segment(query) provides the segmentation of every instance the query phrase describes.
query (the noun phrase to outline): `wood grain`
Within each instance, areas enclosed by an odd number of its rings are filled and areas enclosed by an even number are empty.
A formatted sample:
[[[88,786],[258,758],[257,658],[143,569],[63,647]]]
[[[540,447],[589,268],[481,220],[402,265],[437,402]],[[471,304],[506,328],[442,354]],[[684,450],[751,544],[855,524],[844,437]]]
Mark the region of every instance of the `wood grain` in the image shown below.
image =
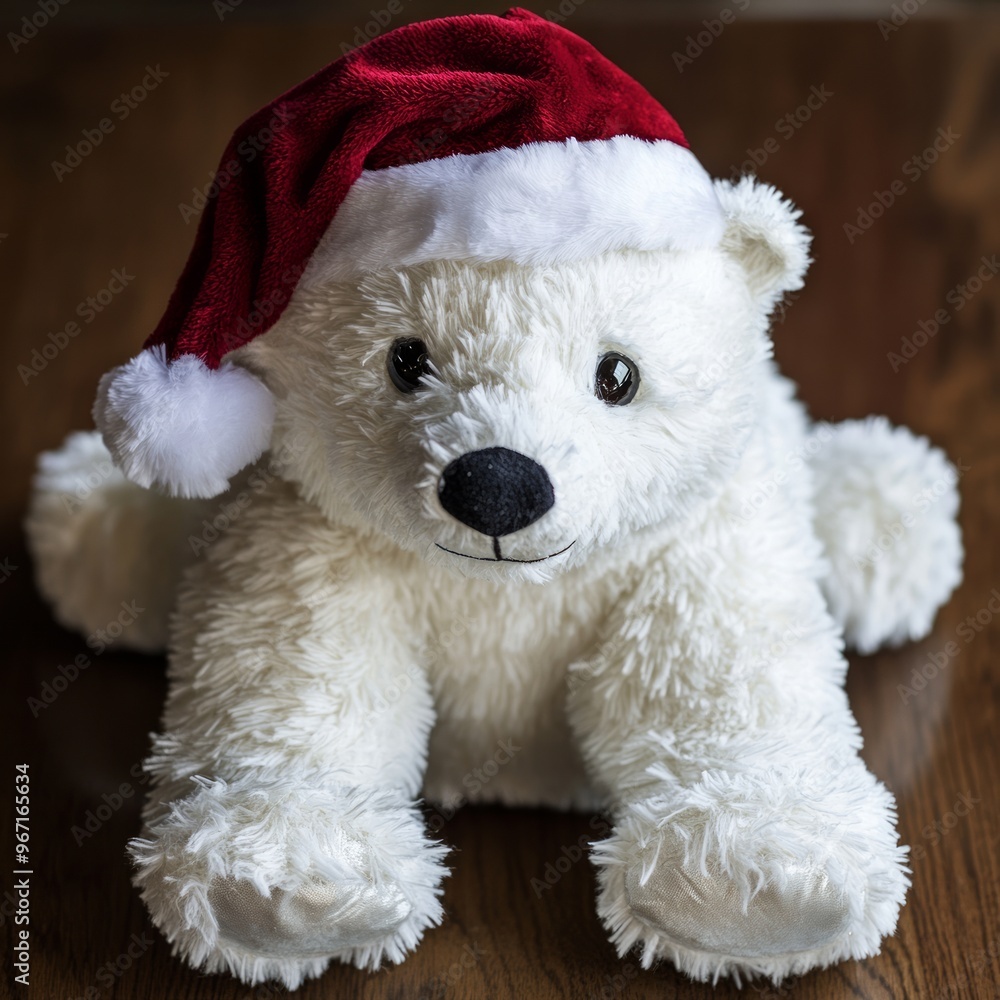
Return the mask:
[[[874,960],[846,963],[775,988],[748,986],[751,997],[991,998],[1000,996],[999,619],[988,606],[1000,587],[1000,403],[999,279],[966,298],[956,291],[1000,248],[1000,22],[994,17],[910,21],[885,40],[874,23],[761,23],[737,19],[679,74],[672,58],[698,24],[629,21],[600,0],[589,0],[568,22],[644,82],[677,115],[707,168],[726,176],[755,149],[768,153],[758,172],[798,202],[816,236],[812,276],[775,324],[777,354],[818,417],[839,419],[879,411],[930,436],[962,464],[963,525],[968,549],[966,580],[924,642],[852,662],[848,691],[867,740],[866,760],[897,794],[903,838],[914,847],[913,886],[896,935]],[[255,25],[234,15],[217,24],[72,29],[51,25],[14,57],[0,59],[4,155],[0,168],[0,298],[6,310],[0,390],[6,452],[0,488],[0,552],[5,631],[4,782],[22,760],[33,775],[33,962],[30,988],[13,984],[9,918],[3,921],[0,996],[248,1000],[282,996],[281,991],[193,973],[169,955],[128,882],[123,843],[136,831],[141,786],[135,775],[165,692],[161,659],[103,653],[35,719],[26,702],[87,646],[55,625],[34,591],[19,529],[34,455],[84,426],[98,375],[133,353],[159,316],[194,235],[178,209],[207,181],[228,132],[246,114],[330,59],[357,31],[356,23]],[[734,998],[739,990],[690,983],[668,967],[642,972],[634,956],[617,960],[594,914],[594,876],[587,860],[559,862],[600,825],[600,817],[469,808],[445,822],[440,835],[454,847],[454,874],[446,886],[447,919],[404,965],[371,975],[338,966],[300,991],[301,998]],[[141,81],[148,63],[170,73],[70,174],[57,181],[50,163],[106,114],[113,98]],[[117,267],[135,279],[26,385],[17,372]],[[843,227],[896,179],[906,186],[896,203],[851,243]],[[941,308],[948,321],[896,372],[887,357]],[[950,127],[960,137],[913,179],[903,167]],[[109,795],[129,793],[92,835],[74,833]],[[805,102],[814,86],[832,94],[797,127],[779,124]],[[11,858],[11,787],[0,790],[5,858]],[[427,2],[406,7],[407,18],[432,16],[438,8]],[[959,650],[941,669],[927,665],[951,643]],[[534,888],[556,864],[565,869],[549,889]],[[911,696],[914,670],[933,675]]]

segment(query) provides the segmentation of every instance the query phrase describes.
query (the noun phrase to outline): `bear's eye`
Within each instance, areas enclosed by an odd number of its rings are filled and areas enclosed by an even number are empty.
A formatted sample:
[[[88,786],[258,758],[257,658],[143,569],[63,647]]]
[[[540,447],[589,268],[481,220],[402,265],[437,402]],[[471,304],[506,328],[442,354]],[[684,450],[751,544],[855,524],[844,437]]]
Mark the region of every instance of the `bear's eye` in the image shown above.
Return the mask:
[[[610,405],[625,405],[631,402],[637,391],[639,383],[639,372],[636,363],[620,353],[609,352],[600,359],[597,367],[595,385],[595,394],[602,400]]]
[[[402,393],[410,393],[422,387],[421,379],[430,372],[429,360],[424,342],[417,338],[403,338],[395,342],[390,349],[387,360],[387,368],[392,382]]]

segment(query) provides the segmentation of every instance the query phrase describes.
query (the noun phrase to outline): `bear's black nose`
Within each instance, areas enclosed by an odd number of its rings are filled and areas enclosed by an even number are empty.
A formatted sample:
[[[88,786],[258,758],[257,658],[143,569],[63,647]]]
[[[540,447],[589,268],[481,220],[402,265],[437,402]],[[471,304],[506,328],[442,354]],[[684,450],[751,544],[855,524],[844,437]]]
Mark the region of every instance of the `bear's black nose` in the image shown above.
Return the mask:
[[[438,487],[440,501],[445,510],[461,522],[482,533],[494,537],[504,536],[526,527],[541,518],[555,503],[554,489],[544,468],[526,455],[502,447],[492,447],[464,454],[449,464],[442,473]]]

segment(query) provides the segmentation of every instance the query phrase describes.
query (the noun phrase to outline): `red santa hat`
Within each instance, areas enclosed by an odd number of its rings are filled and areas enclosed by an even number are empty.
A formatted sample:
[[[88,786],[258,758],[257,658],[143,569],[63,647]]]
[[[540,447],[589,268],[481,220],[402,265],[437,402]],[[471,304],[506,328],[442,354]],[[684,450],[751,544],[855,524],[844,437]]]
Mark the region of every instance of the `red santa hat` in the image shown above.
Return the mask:
[[[347,54],[253,115],[237,129],[224,152],[191,254],[162,319],[137,358],[103,376],[93,412],[115,461],[131,480],[183,496],[214,496],[226,488],[229,478],[269,447],[274,402],[261,381],[226,357],[274,325],[298,287],[352,279],[366,272],[439,259],[537,264],[583,258],[617,248],[697,248],[718,244],[724,215],[709,176],[690,151],[674,118],[642,87],[575,34],[526,10],[514,9],[503,15],[459,16],[402,26]]]

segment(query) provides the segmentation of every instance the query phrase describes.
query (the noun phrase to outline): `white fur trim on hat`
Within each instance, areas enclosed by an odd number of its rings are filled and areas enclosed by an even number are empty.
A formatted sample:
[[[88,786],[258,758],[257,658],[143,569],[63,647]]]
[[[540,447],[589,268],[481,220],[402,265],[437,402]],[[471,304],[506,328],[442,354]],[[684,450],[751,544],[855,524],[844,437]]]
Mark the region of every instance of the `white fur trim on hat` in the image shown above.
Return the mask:
[[[536,143],[475,154],[461,154],[395,167],[364,171],[348,193],[303,274],[302,284],[307,287],[324,281],[349,279],[363,273],[439,259],[476,261],[511,260],[528,266],[584,258],[616,249],[689,249],[717,246],[723,234],[725,217],[709,175],[689,150],[673,142],[620,136],[605,140]]]
[[[116,464],[131,481],[143,487],[158,487],[176,496],[209,498],[225,491],[229,479],[245,466],[259,457],[268,446],[274,417],[274,401],[269,391],[253,374],[228,362],[213,370],[191,354],[168,363],[164,346],[149,349],[102,377],[93,410],[94,419]]]

